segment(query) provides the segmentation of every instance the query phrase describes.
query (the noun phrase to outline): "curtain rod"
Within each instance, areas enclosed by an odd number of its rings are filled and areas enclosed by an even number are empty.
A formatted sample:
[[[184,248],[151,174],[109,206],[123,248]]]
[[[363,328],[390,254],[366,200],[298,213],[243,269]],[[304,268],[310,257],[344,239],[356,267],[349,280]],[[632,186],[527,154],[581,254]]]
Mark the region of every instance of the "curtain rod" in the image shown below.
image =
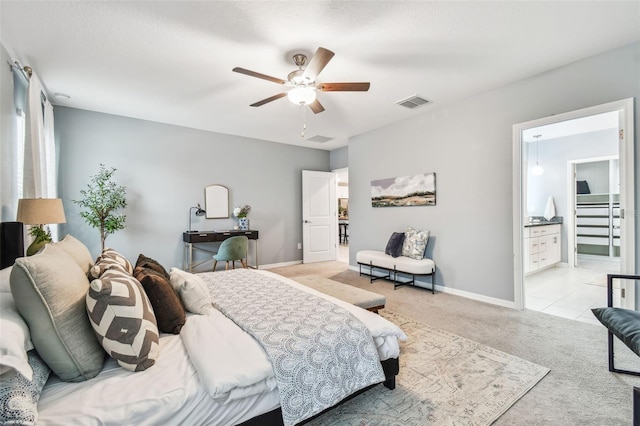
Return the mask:
[[[9,61],[7,61],[7,62],[12,70],[15,68],[19,70],[25,78],[29,79],[32,76],[33,72],[32,68],[30,66],[26,66],[22,67],[18,61],[14,61],[13,63]]]

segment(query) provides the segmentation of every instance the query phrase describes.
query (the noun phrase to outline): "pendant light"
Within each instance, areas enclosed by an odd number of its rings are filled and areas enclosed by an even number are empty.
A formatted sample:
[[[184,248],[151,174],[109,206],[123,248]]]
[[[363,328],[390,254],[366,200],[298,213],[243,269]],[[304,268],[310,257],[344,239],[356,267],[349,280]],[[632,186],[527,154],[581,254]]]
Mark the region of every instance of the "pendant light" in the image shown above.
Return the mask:
[[[536,139],[536,164],[532,169],[532,174],[536,176],[543,175],[544,171],[543,167],[539,165],[539,158],[538,154],[539,148],[538,143],[539,145],[539,141],[538,139],[543,135],[540,134],[532,136]]]

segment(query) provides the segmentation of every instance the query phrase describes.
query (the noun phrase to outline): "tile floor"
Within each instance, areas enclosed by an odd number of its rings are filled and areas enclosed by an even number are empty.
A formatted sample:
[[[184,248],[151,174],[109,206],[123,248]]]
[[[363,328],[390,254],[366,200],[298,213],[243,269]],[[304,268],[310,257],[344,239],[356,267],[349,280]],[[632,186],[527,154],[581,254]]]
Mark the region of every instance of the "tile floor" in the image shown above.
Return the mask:
[[[525,298],[526,308],[569,319],[595,324],[600,324],[593,315],[590,309],[594,307],[606,306],[606,273],[619,272],[619,258],[612,258],[590,255],[578,255],[578,267],[573,268],[558,266],[525,277]]]

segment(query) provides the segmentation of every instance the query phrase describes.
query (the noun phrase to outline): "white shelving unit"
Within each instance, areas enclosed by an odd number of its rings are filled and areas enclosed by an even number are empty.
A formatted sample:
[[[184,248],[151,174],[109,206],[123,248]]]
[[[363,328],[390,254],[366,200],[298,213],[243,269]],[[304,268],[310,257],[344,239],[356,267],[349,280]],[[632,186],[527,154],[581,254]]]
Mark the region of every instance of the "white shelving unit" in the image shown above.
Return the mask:
[[[581,194],[577,195],[576,213],[577,249],[578,253],[616,257],[619,256],[620,238],[620,217],[619,194]]]

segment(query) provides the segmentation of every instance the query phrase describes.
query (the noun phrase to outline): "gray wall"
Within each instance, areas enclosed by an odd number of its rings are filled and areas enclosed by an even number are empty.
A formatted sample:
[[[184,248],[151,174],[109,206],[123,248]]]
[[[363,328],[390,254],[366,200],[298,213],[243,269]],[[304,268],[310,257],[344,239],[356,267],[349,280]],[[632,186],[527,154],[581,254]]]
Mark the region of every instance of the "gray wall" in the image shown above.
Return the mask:
[[[213,183],[227,186],[230,191],[230,211],[235,206],[247,204],[253,206],[249,216],[251,228],[259,230],[259,260],[262,265],[301,260],[303,254],[296,246],[302,241],[301,222],[301,169],[329,171],[329,152],[257,140],[64,107],[55,107],[56,140],[59,147],[59,191],[64,203],[67,222],[61,229],[61,235],[69,233],[86,243],[95,257],[100,253],[99,231],[86,224],[79,214],[79,207],[71,201],[80,198],[80,190],[86,187],[90,177],[97,173],[100,163],[116,168],[115,180],[127,189],[127,228],[108,237],[106,245],[119,250],[133,262],[140,253],[156,259],[166,267],[181,266],[183,249],[182,234],[187,229],[189,208],[197,203],[204,205],[204,187]],[[235,223],[233,219],[208,219],[193,216],[193,230],[230,230]],[[208,262],[201,271],[211,267]]]
[[[348,167],[348,146],[334,150],[330,152],[330,166],[331,170],[339,169]]]
[[[610,161],[606,160],[602,161],[598,161],[578,164],[576,167],[576,180],[585,180],[587,183],[592,194],[600,194],[619,193],[619,181],[613,182],[616,190],[612,191],[610,187]],[[611,166],[615,171],[619,171],[618,163],[615,160]]]
[[[566,225],[568,218],[568,165],[568,161],[615,155],[618,155],[618,129],[611,129],[590,133],[574,135],[561,138],[552,139],[539,142],[539,162],[545,172],[539,176],[531,175],[531,168],[535,165],[536,151],[535,143],[527,143],[528,157],[530,166],[527,171],[527,204],[524,208],[524,214],[528,217],[530,209],[534,207],[532,216],[543,216],[549,195],[553,197],[557,216],[563,216]],[[561,233],[561,262],[568,262],[567,229],[563,225]],[[608,190],[608,174],[605,185]]]
[[[437,266],[437,282],[450,288],[514,302],[512,212],[512,126],[517,123],[640,95],[640,42],[590,58],[448,105],[438,105],[437,100],[419,116],[354,137],[349,141],[350,229],[350,265],[356,265],[355,256],[359,249],[383,249],[391,233],[409,226],[430,230],[432,237],[428,247]],[[436,172],[437,206],[426,207],[372,208],[369,196],[370,180],[421,173]],[[636,106],[635,115],[636,141],[640,111]],[[640,164],[640,150],[636,150],[636,164]],[[636,175],[636,192],[640,188]]]

